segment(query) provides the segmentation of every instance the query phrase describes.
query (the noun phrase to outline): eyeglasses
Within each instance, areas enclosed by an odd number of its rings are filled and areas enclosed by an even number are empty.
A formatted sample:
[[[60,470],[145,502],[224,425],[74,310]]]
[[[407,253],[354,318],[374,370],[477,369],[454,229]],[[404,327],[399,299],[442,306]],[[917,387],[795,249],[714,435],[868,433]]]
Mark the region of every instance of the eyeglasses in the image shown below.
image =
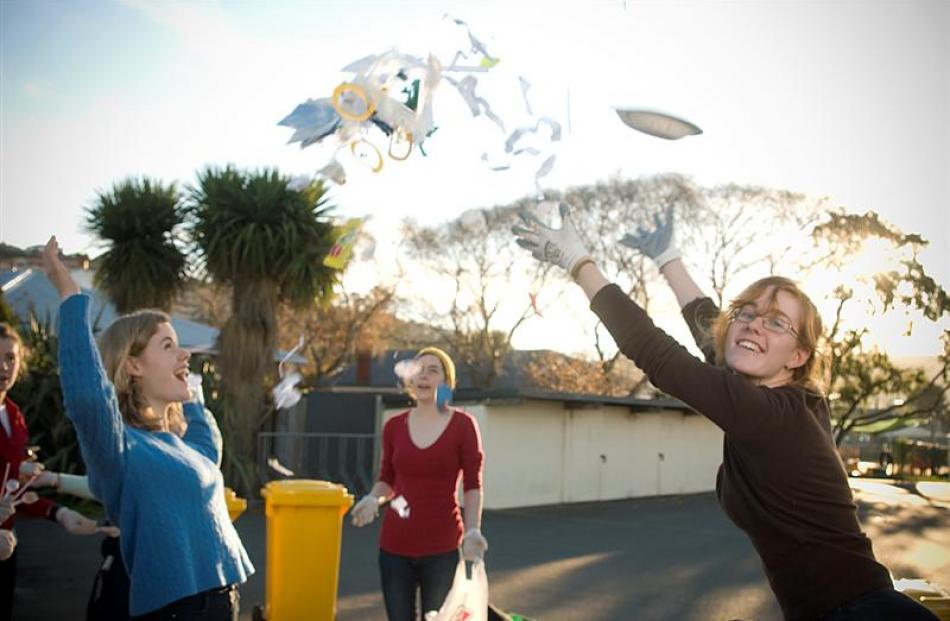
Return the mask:
[[[768,331],[777,334],[782,334],[789,333],[798,338],[799,334],[792,326],[790,322],[782,316],[775,313],[759,313],[748,307],[743,307],[734,311],[732,315],[732,319],[748,325],[758,317],[762,317],[762,326]]]

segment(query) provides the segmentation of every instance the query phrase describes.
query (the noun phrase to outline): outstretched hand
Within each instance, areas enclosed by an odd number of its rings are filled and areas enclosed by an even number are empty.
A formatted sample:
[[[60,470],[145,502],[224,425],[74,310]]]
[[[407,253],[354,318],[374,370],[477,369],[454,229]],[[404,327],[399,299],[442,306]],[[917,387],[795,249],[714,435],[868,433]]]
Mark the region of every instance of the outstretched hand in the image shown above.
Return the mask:
[[[58,243],[55,236],[51,236],[43,251],[42,258],[44,271],[52,284],[56,287],[61,299],[65,299],[75,294],[80,293],[80,289],[63,263],[59,255],[60,251]]]
[[[654,216],[654,226],[653,230],[643,227],[638,227],[636,231],[625,234],[621,239],[620,243],[631,248],[652,259],[656,264],[658,268],[662,268],[666,263],[681,256],[680,252],[673,243],[674,226],[673,221],[673,208],[671,204],[664,211],[662,217],[659,213]]]
[[[56,521],[60,523],[63,528],[73,535],[91,535],[97,533],[97,523],[81,514],[66,507],[60,507],[55,515]]]
[[[555,229],[544,224],[532,213],[522,210],[519,215],[526,226],[514,226],[511,231],[517,236],[516,243],[529,250],[537,260],[558,265],[566,270],[573,276],[581,264],[592,260],[570,217],[570,206],[560,202],[559,207],[562,223],[561,229]]]

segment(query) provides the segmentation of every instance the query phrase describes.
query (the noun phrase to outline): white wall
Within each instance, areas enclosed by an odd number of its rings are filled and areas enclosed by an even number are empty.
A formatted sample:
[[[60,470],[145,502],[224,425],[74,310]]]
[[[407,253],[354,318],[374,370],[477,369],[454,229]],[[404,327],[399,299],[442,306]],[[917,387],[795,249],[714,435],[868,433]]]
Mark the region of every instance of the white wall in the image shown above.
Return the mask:
[[[517,405],[486,406],[482,428],[486,456],[485,473],[485,507],[494,509],[547,504],[604,500],[670,494],[692,493],[713,490],[722,450],[722,432],[706,419],[698,415],[676,411],[638,413],[623,405],[568,409],[560,402],[528,401]]]

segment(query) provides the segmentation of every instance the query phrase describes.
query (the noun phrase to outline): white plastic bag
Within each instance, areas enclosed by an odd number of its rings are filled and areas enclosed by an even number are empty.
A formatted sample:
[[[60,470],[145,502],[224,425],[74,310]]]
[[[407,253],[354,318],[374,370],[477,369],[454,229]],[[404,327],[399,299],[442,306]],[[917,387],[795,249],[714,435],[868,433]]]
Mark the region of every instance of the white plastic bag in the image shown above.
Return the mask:
[[[461,560],[458,564],[452,586],[440,610],[427,612],[425,616],[425,621],[487,621],[488,600],[489,600],[487,576],[484,561],[476,561],[472,566],[471,579],[466,576],[465,561]]]

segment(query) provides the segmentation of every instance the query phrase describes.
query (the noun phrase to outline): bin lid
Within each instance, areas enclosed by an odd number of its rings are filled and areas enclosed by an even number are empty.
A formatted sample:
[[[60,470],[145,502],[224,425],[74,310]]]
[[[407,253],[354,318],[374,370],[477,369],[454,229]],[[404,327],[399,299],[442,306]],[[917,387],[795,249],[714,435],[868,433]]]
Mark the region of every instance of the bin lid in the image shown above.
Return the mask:
[[[353,497],[343,485],[325,481],[302,479],[291,479],[269,482],[260,492],[269,505],[299,505],[311,506],[315,505],[330,506],[349,506],[353,501]]]

